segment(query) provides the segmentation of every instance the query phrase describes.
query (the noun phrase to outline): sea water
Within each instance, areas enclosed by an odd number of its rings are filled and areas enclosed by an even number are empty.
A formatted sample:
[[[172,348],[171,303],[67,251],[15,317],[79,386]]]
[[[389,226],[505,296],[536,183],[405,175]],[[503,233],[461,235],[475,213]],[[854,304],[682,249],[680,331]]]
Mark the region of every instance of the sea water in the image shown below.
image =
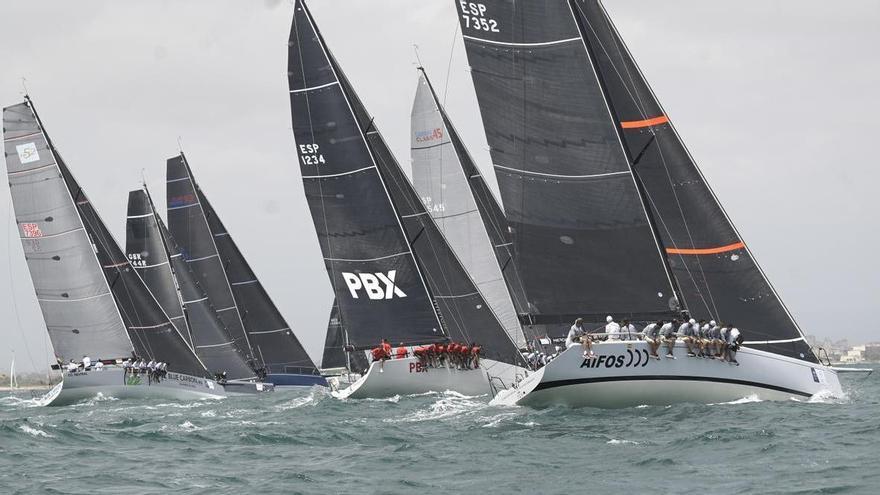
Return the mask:
[[[303,494],[430,493],[474,495],[484,493],[571,494],[712,493],[880,493],[880,372],[868,377],[843,375],[845,398],[816,397],[799,401],[763,402],[749,396],[729,403],[702,405],[645,406],[614,410],[488,406],[486,398],[441,393],[376,400],[336,400],[321,388],[277,392],[257,397],[185,402],[132,400],[98,397],[70,407],[46,408],[25,397],[0,397],[0,493],[117,494],[196,493]]]

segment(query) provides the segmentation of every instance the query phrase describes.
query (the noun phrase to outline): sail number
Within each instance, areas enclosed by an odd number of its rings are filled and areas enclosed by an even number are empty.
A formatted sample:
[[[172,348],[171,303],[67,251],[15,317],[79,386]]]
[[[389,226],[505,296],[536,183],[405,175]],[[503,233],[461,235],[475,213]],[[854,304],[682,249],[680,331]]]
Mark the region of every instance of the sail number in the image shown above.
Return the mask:
[[[303,165],[318,165],[325,164],[326,162],[323,156],[319,151],[320,147],[316,144],[301,144],[299,147],[300,155]]]
[[[146,260],[143,259],[141,253],[130,253],[126,255],[133,267],[146,267]]]
[[[500,32],[497,21],[486,16],[487,7],[484,3],[469,2],[465,0],[458,0],[462,11],[462,17],[464,20],[465,28],[481,31],[492,32],[496,33]]]

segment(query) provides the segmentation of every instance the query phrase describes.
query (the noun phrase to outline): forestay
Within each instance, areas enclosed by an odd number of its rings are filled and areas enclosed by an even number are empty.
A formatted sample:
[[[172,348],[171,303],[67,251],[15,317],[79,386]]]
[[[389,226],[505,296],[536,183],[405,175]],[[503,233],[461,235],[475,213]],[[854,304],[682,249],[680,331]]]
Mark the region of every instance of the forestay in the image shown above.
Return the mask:
[[[488,232],[491,228],[497,230],[502,226],[494,224],[484,203],[482,211],[475,193],[484,191],[478,187],[472,189],[471,182],[483,181],[437,100],[426,74],[421,70],[411,116],[411,148],[413,184],[427,210],[432,216],[448,242],[505,328],[509,336],[521,347],[525,346],[525,340],[502,267],[510,269],[512,281],[517,282],[509,243],[493,244]],[[495,201],[491,195],[487,198],[480,198],[483,203]],[[454,137],[459,146],[453,144]]]
[[[515,246],[516,258],[529,301],[530,320],[540,323],[566,323],[579,316],[604,321],[605,313],[644,319],[671,314],[678,306],[673,287],[629,163],[573,15],[567,1],[488,0],[483,2],[455,1],[492,159]]]
[[[815,362],[815,358],[796,323],[763,273],[687,150],[630,54],[599,0],[576,0],[573,4],[596,68],[604,84],[613,115],[634,165],[635,173],[644,189],[673,273],[680,287],[683,302],[694,317],[733,323],[743,331],[748,341],[771,342],[766,344],[752,343],[753,347]]]

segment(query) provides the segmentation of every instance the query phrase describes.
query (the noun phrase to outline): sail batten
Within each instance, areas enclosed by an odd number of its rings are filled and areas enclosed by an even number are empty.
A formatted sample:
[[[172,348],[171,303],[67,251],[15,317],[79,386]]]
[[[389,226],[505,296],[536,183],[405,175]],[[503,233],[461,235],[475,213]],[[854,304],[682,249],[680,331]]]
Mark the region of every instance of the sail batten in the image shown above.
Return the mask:
[[[564,0],[541,2],[490,0],[478,14],[465,10],[466,4],[456,3],[480,110],[526,296],[529,319],[562,323],[564,318],[580,314],[672,314],[678,307],[674,286],[666,268],[643,202],[599,79],[569,3]],[[479,18],[491,24],[494,29],[483,31]]]

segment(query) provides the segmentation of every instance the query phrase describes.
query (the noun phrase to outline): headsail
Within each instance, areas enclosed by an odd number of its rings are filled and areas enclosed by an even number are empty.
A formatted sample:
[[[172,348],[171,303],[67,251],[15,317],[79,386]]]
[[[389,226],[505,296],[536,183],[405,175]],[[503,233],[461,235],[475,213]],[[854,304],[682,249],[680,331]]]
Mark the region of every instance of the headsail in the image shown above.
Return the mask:
[[[128,261],[46,135],[31,102],[27,101],[4,109],[4,136],[8,174],[17,221],[30,271],[53,345],[62,359],[78,359],[84,355],[104,359],[125,357],[133,350],[142,357],[168,362],[171,370],[198,376],[206,375],[206,370]]]
[[[167,213],[170,232],[181,248],[185,259],[195,275],[200,285],[215,306],[218,315],[232,337],[239,352],[248,359],[255,359],[243,324],[215,241],[210,229],[204,208],[199,199],[196,186],[182,152],[180,155],[167,160]]]
[[[185,317],[182,303],[177,285],[167,252],[159,234],[158,219],[154,215],[147,194],[144,190],[129,191],[126,228],[126,253],[131,264],[141,277],[180,333],[187,341],[190,347],[194,349],[193,344],[192,333]]]
[[[313,375],[318,373],[317,367],[311,359],[253,271],[210,203],[189,170],[190,177],[195,185],[198,198],[204,212],[231,287],[233,296],[254,353],[268,373],[287,373]]]
[[[526,343],[513,298],[518,298],[525,310],[525,295],[513,259],[512,245],[506,238],[507,223],[494,197],[489,190],[438,100],[425,71],[421,69],[420,76],[411,116],[411,143],[413,184],[427,209],[498,317],[510,337],[522,348]]]
[[[519,268],[529,301],[530,318],[537,323],[568,322],[579,315],[603,321],[605,314],[644,319],[670,314],[679,308],[673,285],[615,125],[609,119],[609,109],[567,0],[539,2],[516,0],[489,0],[482,2],[456,2],[472,74],[492,158],[514,243]]]
[[[481,342],[489,358],[510,363],[522,363],[521,356],[450,248],[387,147],[362,104],[327,49],[302,1],[296,1],[289,45],[289,79],[293,124],[303,182],[326,264],[350,341],[358,345],[373,344],[383,336],[395,343],[414,344],[451,339]]]
[[[571,3],[580,23],[596,69],[603,81],[614,118],[633,161],[633,168],[645,192],[673,273],[680,287],[683,302],[694,317],[735,323],[751,341],[750,345],[793,357],[816,361],[796,323],[765,276],[711,189],[643,76],[599,0],[576,0]]]
[[[246,379],[255,377],[255,373],[235,346],[230,335],[216,313],[213,305],[205,292],[196,282],[195,277],[182,255],[175,241],[167,231],[146,190],[130,191],[127,231],[128,235],[127,248],[128,256],[136,270],[152,277],[141,276],[154,293],[166,293],[165,303],[160,302],[168,314],[180,314],[181,321],[176,326],[189,332],[193,349],[212,373],[226,372],[229,379]]]
[[[342,368],[346,368],[354,372],[359,373],[363,372],[370,366],[363,351],[345,352],[346,343],[345,330],[339,311],[338,303],[334,300],[329,319],[322,361],[321,365],[323,369]]]

